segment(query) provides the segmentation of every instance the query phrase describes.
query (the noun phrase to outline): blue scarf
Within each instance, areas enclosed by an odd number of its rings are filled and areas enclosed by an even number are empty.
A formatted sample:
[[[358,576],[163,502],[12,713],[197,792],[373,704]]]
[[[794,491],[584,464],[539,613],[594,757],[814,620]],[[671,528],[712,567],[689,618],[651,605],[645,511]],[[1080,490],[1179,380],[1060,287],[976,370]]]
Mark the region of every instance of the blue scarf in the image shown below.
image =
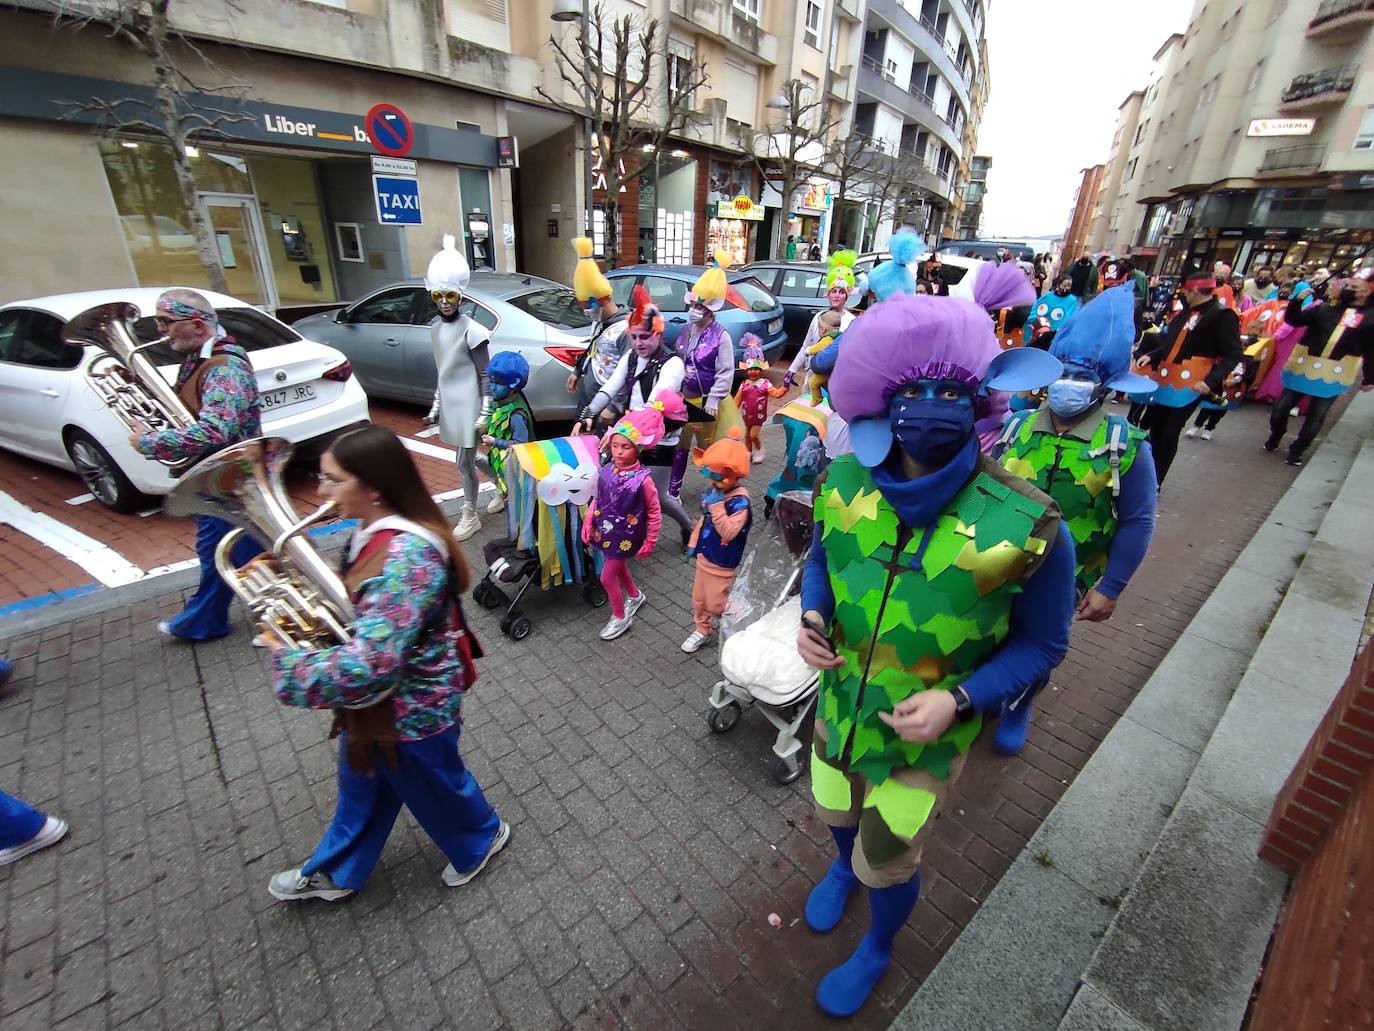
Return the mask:
[[[899,450],[895,448],[884,464],[872,469],[872,477],[880,492],[896,512],[903,524],[914,529],[923,529],[933,524],[951,500],[968,481],[977,464],[980,451],[978,436],[973,434],[958,453],[943,467],[929,474],[912,479],[907,477],[902,469]]]

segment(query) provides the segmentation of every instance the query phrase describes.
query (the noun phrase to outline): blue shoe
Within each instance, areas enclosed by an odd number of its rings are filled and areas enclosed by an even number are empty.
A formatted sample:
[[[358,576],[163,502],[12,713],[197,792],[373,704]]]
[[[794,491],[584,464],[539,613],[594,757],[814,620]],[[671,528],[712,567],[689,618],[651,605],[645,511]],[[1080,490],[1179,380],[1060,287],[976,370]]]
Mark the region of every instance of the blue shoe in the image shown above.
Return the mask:
[[[891,961],[891,952],[881,948],[866,935],[848,960],[825,975],[817,987],[816,1000],[819,1008],[830,1017],[850,1018],[861,1009]]]
[[[806,922],[811,929],[819,933],[828,933],[836,927],[842,918],[848,898],[859,883],[855,873],[837,857],[831,863],[825,875],[808,896],[805,908]]]
[[[829,1016],[843,1018],[851,1017],[862,1008],[891,961],[893,941],[897,932],[906,921],[919,898],[920,876],[918,871],[908,882],[883,889],[869,889],[871,923],[869,929],[849,959],[825,975],[817,987],[816,1000],[820,1009]]]

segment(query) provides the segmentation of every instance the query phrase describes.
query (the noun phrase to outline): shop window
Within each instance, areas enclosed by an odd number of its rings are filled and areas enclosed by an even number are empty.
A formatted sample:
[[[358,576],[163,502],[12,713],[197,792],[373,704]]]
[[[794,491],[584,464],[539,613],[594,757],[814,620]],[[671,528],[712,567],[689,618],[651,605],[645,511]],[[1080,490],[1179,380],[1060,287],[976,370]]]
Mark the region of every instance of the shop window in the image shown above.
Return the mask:
[[[685,295],[689,284],[681,280],[658,276],[645,276],[643,282],[652,300],[661,310],[674,312],[685,311],[687,307]]]
[[[417,290],[411,286],[384,291],[362,302],[349,313],[348,322],[358,324],[406,325],[411,323],[411,314]]]
[[[317,181],[313,162],[301,159],[253,155],[247,159],[261,214],[271,271],[280,304],[313,303],[338,298],[329,254],[335,242],[328,239],[330,231],[317,190]],[[363,260],[359,252],[356,260]]]

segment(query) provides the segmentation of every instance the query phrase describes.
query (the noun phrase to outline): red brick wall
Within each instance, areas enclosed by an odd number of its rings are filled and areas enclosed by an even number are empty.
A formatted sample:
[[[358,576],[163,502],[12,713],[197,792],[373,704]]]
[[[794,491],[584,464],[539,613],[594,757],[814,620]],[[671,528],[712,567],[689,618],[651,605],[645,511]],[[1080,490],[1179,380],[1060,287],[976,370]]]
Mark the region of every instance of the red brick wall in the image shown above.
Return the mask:
[[[1278,1031],[1318,1027],[1349,1028],[1366,1026],[1374,1007],[1374,981],[1365,970],[1374,951],[1374,782],[1374,649],[1366,646],[1276,801],[1259,855],[1295,875],[1261,983],[1249,1031]]]

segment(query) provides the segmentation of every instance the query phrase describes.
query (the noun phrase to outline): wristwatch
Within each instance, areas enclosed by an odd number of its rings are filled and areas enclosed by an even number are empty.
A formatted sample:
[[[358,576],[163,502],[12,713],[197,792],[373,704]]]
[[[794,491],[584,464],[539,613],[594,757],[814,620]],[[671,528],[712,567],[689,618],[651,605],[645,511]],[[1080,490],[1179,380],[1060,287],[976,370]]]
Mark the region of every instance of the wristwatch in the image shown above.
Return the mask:
[[[972,719],[976,711],[966,689],[961,684],[949,689],[956,702],[956,711],[955,716],[957,721],[962,723]]]

